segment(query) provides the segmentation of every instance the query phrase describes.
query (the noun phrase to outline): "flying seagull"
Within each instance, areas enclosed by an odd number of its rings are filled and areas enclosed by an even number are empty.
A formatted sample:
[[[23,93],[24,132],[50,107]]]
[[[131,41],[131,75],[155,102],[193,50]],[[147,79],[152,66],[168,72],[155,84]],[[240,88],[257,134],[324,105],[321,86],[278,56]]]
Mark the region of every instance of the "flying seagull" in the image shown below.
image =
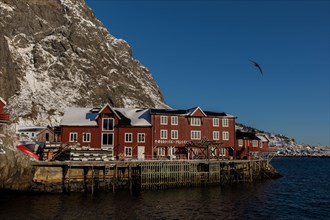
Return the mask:
[[[258,68],[258,69],[263,76],[263,72],[259,64],[249,59],[249,61],[253,63],[256,68]]]

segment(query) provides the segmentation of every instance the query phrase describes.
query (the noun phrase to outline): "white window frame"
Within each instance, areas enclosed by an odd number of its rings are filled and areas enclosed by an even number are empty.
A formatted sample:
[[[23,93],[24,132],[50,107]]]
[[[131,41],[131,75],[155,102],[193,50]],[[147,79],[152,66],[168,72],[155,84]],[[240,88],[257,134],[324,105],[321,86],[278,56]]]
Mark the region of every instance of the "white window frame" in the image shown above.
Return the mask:
[[[213,131],[213,140],[220,140],[220,132],[218,131]]]
[[[124,141],[126,143],[132,143],[133,141],[133,134],[131,133],[125,133],[124,138],[125,138]]]
[[[137,136],[137,142],[140,143],[145,143],[145,137],[146,137],[145,133],[138,133]]]
[[[160,116],[160,124],[163,125],[167,125],[167,116]]]
[[[83,133],[82,142],[87,143],[91,142],[91,133],[87,132],[85,132]]]
[[[243,147],[243,139],[238,139],[238,147]]]
[[[171,116],[171,125],[178,125],[178,116]]]
[[[114,146],[114,133],[102,133],[101,141],[102,145],[103,146],[107,147],[110,146]],[[110,144],[106,143],[105,145],[104,143],[104,137],[103,139],[104,135],[112,135],[112,143]]]
[[[258,147],[259,145],[258,144],[258,140],[252,140],[252,146],[254,147]]]
[[[228,118],[223,118],[222,121],[222,127],[229,127],[229,122]]]
[[[78,138],[78,133],[76,132],[70,132],[69,135],[69,142],[77,142]]]
[[[223,131],[222,134],[223,140],[229,140],[229,132],[227,131]]]
[[[201,126],[201,118],[197,117],[191,117],[191,126]]]
[[[220,148],[219,151],[219,156],[226,156],[225,153],[226,152],[225,148]]]
[[[197,130],[192,130],[191,133],[191,140],[201,140],[201,131]]]
[[[160,139],[167,139],[167,130],[160,130]]]
[[[133,155],[133,149],[134,148],[130,147],[125,146],[124,149],[124,153],[125,157],[132,157]]]
[[[158,150],[157,155],[160,156],[166,156],[166,148],[164,147],[158,147]]]
[[[171,139],[176,139],[174,140],[178,139],[178,130],[171,130]]]
[[[102,121],[102,131],[113,131],[114,129],[114,119],[112,118],[103,118]],[[111,129],[109,128],[105,128],[104,125],[105,125],[104,121],[108,120],[106,121],[112,121],[111,125],[112,123],[112,128]],[[110,123],[107,124],[110,125]]]
[[[219,118],[213,118],[213,127],[219,127]]]

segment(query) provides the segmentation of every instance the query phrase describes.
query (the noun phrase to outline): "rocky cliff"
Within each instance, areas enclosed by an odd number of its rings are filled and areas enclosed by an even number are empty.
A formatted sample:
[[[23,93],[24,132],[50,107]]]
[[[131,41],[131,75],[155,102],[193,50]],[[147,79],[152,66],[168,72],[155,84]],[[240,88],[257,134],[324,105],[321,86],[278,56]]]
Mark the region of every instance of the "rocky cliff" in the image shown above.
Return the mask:
[[[14,146],[18,145],[17,144],[15,138],[15,131],[16,133],[15,125],[0,124],[0,189],[23,190],[28,190],[31,186],[34,172],[32,167],[30,158],[25,154],[17,150]]]
[[[8,103],[7,107],[12,116],[22,125],[56,125],[60,120],[65,108],[69,106],[101,106],[106,103],[119,107],[167,107],[164,101],[159,88],[148,69],[132,57],[132,51],[128,43],[111,35],[109,32],[95,16],[92,10],[87,6],[83,0],[0,0],[0,94]]]

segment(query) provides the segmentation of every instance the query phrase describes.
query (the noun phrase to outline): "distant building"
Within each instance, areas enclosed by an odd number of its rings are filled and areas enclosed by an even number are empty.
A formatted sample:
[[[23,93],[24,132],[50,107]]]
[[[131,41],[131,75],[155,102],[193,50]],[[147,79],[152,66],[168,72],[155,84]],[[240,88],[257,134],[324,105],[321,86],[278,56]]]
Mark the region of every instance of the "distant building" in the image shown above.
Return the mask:
[[[264,152],[269,151],[269,141],[265,136],[261,135],[256,135],[255,133],[249,132],[243,132],[237,129],[236,134],[236,149],[237,157],[241,159],[246,159],[250,158],[252,152]]]
[[[18,134],[20,138],[20,140],[37,140],[37,136],[40,132],[46,128],[47,127],[33,126],[19,126],[18,129]]]
[[[4,111],[4,107],[5,107],[7,103],[0,97],[0,123],[8,123],[10,120],[10,115]]]

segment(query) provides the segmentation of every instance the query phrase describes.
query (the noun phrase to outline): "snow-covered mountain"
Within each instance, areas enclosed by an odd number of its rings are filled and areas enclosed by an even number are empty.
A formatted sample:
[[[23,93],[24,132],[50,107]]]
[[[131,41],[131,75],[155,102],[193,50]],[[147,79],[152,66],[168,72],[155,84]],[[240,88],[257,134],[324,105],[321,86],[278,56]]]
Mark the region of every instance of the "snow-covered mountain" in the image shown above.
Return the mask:
[[[78,106],[82,107],[91,106],[101,106],[107,103],[117,107],[168,107],[164,102],[161,92],[148,69],[132,57],[132,51],[128,43],[121,39],[116,39],[95,16],[92,10],[87,6],[83,0],[0,0],[0,94],[8,103],[7,109],[20,125],[57,125],[66,107]]]

